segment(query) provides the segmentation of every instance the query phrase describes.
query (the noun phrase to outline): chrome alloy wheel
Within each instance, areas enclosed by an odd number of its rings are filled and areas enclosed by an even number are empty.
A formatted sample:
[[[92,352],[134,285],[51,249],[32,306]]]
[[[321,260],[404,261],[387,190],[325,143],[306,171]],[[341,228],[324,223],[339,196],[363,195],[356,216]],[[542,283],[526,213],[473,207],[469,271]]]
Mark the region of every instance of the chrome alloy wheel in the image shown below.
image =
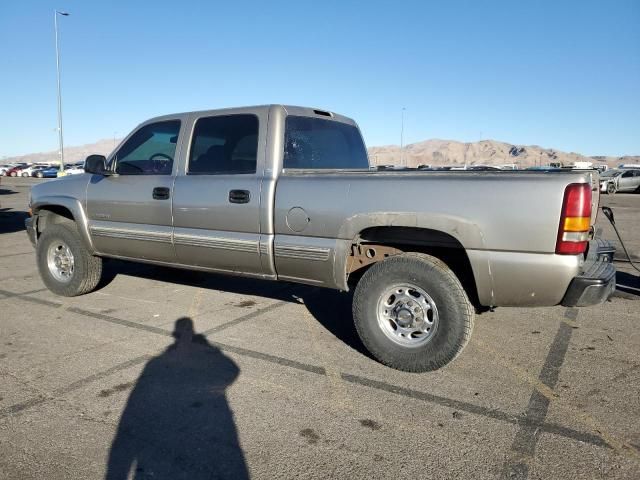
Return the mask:
[[[62,240],[57,240],[50,245],[47,251],[47,263],[49,271],[56,280],[66,283],[72,279],[74,270],[74,257],[68,246]]]
[[[434,300],[422,289],[412,284],[399,284],[386,289],[380,297],[378,302],[377,315],[378,325],[387,337],[394,342],[405,347],[417,347],[426,344],[433,338],[438,326],[438,312]]]

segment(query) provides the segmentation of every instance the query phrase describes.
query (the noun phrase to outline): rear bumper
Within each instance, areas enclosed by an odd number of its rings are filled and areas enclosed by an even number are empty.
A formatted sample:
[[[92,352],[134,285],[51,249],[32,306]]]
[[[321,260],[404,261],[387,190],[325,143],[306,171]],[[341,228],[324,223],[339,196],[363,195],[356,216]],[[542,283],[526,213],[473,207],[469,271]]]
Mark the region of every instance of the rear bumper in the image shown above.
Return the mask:
[[[30,217],[26,219],[25,220],[25,226],[27,235],[29,239],[34,247],[36,246],[37,236],[35,226],[35,217]]]
[[[561,303],[563,306],[578,307],[594,305],[605,302],[615,290],[616,282],[616,270],[613,264],[611,263],[615,249],[609,242],[598,239],[588,256],[581,274],[573,278]]]

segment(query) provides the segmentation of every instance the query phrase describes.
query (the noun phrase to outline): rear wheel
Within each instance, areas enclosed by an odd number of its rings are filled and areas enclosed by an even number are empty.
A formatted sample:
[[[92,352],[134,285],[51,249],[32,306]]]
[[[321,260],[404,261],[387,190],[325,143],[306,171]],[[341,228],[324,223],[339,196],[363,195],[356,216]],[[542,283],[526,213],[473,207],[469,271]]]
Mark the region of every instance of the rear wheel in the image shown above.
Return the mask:
[[[474,310],[460,282],[446,264],[432,256],[416,253],[408,253],[389,258],[372,266],[363,276],[355,290],[353,308],[354,321],[361,340],[374,357],[390,367],[405,371],[420,372],[435,370],[449,363],[457,357],[469,340],[473,326]]]
[[[38,178],[43,178],[43,174],[40,172],[38,172],[34,175]]]
[[[102,258],[91,255],[82,243],[75,224],[71,223],[49,225],[38,239],[37,248],[37,262],[40,275],[47,288],[58,295],[67,296],[76,296],[91,292],[97,285],[101,277],[102,269]]]

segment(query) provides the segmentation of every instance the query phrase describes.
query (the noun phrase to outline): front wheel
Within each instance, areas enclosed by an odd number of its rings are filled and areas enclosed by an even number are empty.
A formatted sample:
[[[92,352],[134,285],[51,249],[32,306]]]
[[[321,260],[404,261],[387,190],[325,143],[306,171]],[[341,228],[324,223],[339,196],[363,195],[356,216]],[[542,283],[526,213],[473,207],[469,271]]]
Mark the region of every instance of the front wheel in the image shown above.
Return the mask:
[[[616,187],[614,183],[609,183],[607,186],[607,193],[610,194],[615,194],[617,190]]]
[[[75,296],[87,293],[95,289],[101,277],[102,269],[102,258],[91,255],[82,243],[75,224],[69,223],[51,225],[46,228],[38,240],[37,247],[37,263],[40,275],[47,288],[58,295],[67,296]]]
[[[474,319],[474,309],[458,279],[445,263],[432,256],[416,253],[408,253],[389,258],[372,266],[363,276],[357,286],[354,294],[353,313],[356,329],[365,346],[378,361],[395,369],[413,372],[422,372],[436,370],[453,361],[461,352],[470,338]]]

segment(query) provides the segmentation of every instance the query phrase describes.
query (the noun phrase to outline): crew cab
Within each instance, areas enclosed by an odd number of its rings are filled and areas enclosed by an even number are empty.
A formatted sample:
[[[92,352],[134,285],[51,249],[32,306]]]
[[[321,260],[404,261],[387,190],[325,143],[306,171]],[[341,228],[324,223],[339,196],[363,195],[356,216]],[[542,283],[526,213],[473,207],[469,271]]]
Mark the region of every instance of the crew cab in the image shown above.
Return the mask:
[[[360,338],[375,358],[391,367],[409,371],[432,371],[452,361],[469,341],[476,313],[497,306],[585,306],[604,302],[616,287],[611,245],[592,236],[599,197],[597,171],[564,171],[560,172],[371,170],[358,125],[351,119],[329,111],[301,107],[270,105],[174,114],[148,120],[135,129],[107,158],[97,155],[86,158],[85,173],[33,186],[30,202],[32,217],[26,221],[28,235],[37,250],[38,269],[47,288],[60,295],[71,296],[92,292],[100,280],[103,258],[108,257],[175,267],[300,283],[353,292],[353,316]]]

